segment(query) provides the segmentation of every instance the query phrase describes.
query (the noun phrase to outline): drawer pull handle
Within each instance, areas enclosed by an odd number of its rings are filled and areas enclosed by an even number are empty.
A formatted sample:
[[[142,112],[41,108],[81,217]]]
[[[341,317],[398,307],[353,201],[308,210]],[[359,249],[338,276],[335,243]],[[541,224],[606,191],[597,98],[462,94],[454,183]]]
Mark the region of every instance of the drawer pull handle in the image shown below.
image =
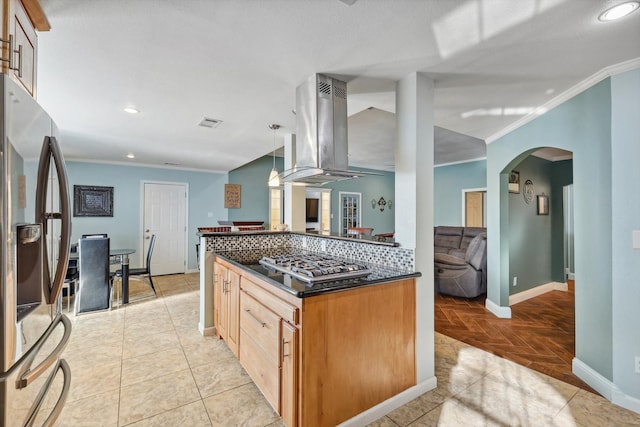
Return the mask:
[[[257,318],[249,309],[245,309],[245,312],[253,319],[259,324],[260,324],[263,329],[266,325],[266,323]]]
[[[287,357],[291,356],[290,355],[289,353],[285,353],[285,345],[290,343],[290,341],[287,341],[283,339],[282,342],[282,360],[284,363],[284,358]]]

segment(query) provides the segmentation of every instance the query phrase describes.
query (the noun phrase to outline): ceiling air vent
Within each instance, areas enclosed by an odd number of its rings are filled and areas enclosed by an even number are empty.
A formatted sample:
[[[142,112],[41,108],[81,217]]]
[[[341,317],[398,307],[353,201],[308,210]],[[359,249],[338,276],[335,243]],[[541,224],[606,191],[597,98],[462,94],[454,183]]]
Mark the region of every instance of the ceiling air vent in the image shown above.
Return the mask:
[[[220,120],[204,117],[199,123],[198,125],[203,127],[212,128],[216,128],[222,121]]]

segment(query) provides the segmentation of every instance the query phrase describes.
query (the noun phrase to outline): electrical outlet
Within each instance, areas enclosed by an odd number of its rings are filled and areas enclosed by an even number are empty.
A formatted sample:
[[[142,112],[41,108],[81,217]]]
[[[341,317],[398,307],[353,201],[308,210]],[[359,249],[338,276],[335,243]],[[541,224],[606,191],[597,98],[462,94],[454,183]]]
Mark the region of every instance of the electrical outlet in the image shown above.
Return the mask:
[[[321,242],[321,250],[322,252],[326,252],[326,242],[324,238]]]
[[[307,247],[307,240],[306,236],[303,236],[302,238],[301,245],[303,249],[306,249]]]
[[[635,356],[635,373],[640,374],[640,356]]]
[[[513,279],[513,285],[511,286],[516,287],[517,285],[517,276],[514,276]]]

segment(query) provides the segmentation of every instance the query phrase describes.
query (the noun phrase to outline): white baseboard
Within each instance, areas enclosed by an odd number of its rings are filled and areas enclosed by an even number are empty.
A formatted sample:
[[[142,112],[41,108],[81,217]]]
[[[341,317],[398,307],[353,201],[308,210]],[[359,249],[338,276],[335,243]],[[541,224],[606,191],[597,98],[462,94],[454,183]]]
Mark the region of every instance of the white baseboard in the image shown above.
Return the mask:
[[[216,326],[206,327],[206,328],[202,326],[199,322],[198,329],[201,335],[206,336],[214,336],[216,332],[215,327]]]
[[[551,282],[514,294],[509,296],[509,304],[510,306],[524,301],[541,295],[548,292],[555,290],[562,291],[568,291],[568,287],[566,283],[556,282]]]
[[[341,427],[358,427],[370,424],[394,410],[406,404],[424,393],[437,387],[437,380],[435,376],[394,396],[338,425]]]
[[[506,318],[510,319],[512,316],[510,307],[505,307],[499,306],[492,301],[486,298],[485,303],[485,307],[497,317],[500,318]]]
[[[572,372],[582,380],[608,400],[617,405],[640,414],[640,399],[628,395],[623,392],[613,383],[599,373],[577,358],[574,358],[572,362]]]

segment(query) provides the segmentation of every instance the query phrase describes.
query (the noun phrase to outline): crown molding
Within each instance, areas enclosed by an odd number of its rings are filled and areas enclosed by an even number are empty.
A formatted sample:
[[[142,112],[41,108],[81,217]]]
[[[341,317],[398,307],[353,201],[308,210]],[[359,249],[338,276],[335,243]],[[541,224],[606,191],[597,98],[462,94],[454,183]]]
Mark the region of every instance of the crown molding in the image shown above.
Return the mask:
[[[609,77],[635,69],[640,68],[640,57],[606,67],[580,82],[552,99],[546,103],[536,108],[535,112],[529,114],[516,121],[485,139],[486,144],[489,144],[530,122],[544,114],[548,111],[565,102],[582,92]]]

